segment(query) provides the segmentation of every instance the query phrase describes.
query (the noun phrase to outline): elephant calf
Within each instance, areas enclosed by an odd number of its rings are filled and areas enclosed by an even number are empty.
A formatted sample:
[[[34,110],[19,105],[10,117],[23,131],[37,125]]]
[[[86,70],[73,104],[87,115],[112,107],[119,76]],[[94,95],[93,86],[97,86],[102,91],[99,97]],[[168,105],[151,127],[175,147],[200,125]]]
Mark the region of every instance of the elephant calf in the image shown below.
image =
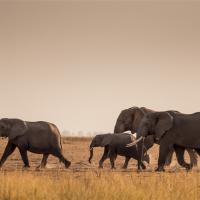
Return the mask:
[[[29,122],[23,121],[19,119],[9,119],[5,118],[0,120],[0,137],[8,137],[8,142],[2,157],[0,161],[0,168],[8,157],[8,156],[12,154],[16,147],[18,148],[21,156],[24,163],[24,167],[30,167],[28,159],[27,152],[28,151],[39,154],[43,154],[43,158],[39,167],[44,168],[46,165],[49,154],[51,154],[59,158],[60,161],[63,162],[66,168],[70,167],[71,162],[66,159],[62,154],[61,137],[60,133],[57,127],[53,124],[46,122],[41,121],[37,122]]]
[[[96,135],[93,139],[90,145],[90,154],[89,161],[91,164],[91,160],[93,156],[93,148],[96,147],[104,147],[104,152],[102,157],[99,162],[99,168],[103,168],[103,162],[108,158],[110,158],[111,168],[115,168],[115,163],[114,163],[117,156],[117,155],[124,156],[125,156],[125,162],[123,166],[124,169],[126,169],[128,165],[129,160],[132,158],[137,159],[137,150],[135,146],[133,146],[130,148],[126,147],[127,144],[130,143],[132,137],[135,137],[131,135],[126,133],[121,133],[123,134],[104,134]],[[143,157],[143,161],[145,161],[149,163],[149,156],[145,151],[145,155]],[[145,168],[146,168],[144,164],[142,162],[142,167]],[[149,143],[153,144],[153,141],[149,142]],[[147,146],[147,149],[151,147]],[[149,139],[145,140],[148,141],[148,140]]]

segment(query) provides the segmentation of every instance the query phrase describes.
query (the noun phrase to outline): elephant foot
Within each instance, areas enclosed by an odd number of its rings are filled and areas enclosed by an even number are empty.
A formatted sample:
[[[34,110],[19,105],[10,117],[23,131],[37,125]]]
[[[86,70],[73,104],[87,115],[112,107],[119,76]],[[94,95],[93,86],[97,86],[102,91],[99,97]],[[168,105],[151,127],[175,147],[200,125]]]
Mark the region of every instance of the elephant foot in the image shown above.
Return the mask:
[[[163,167],[159,166],[158,167],[155,171],[158,172],[165,172],[165,169]]]
[[[139,173],[143,171],[142,169],[137,169],[136,172]]]
[[[103,166],[101,165],[98,166],[99,169],[103,169]]]
[[[65,168],[69,168],[69,167],[71,164],[70,160],[69,162],[68,160],[65,165]]]
[[[46,168],[46,166],[42,165],[38,165],[36,168],[36,170],[38,170]]]
[[[117,168],[115,167],[111,167],[112,170],[115,170]]]
[[[141,166],[144,171],[146,168],[146,167],[142,162]]]
[[[23,170],[28,170],[30,167],[30,165],[24,165],[23,168]]]
[[[142,165],[138,166],[137,171],[138,173],[141,172],[146,169],[146,166],[144,164],[140,164]]]
[[[146,168],[146,167],[143,162],[138,162],[137,167],[138,170],[142,170],[141,169],[145,170]]]
[[[188,164],[185,164],[184,168],[185,167],[187,171],[190,171],[193,167],[193,165]]]

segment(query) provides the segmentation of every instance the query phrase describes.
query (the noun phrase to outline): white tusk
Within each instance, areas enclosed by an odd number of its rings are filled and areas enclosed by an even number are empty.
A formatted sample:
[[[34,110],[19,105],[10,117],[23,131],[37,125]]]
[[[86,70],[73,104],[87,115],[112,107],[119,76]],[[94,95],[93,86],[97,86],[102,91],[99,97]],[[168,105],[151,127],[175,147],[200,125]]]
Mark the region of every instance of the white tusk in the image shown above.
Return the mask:
[[[92,146],[90,149],[90,152],[93,148]]]
[[[142,136],[140,137],[136,140],[131,143],[127,144],[126,147],[130,147],[135,145],[144,138]]]
[[[130,135],[131,141],[134,142],[135,141],[135,137],[132,135]]]

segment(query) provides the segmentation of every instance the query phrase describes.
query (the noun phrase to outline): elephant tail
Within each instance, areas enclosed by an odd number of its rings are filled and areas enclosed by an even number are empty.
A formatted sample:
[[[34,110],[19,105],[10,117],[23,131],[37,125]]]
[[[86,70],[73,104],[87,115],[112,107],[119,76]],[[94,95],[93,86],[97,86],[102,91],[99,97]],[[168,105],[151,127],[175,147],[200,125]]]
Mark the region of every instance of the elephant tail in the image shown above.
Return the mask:
[[[62,143],[62,137],[60,137],[60,144],[61,152],[63,150]]]
[[[60,135],[60,145],[61,153],[63,151],[62,142],[62,137]],[[62,163],[62,161],[63,160],[59,159],[59,162]]]
[[[90,148],[90,156],[88,160],[88,161],[90,164],[93,157],[93,148]]]

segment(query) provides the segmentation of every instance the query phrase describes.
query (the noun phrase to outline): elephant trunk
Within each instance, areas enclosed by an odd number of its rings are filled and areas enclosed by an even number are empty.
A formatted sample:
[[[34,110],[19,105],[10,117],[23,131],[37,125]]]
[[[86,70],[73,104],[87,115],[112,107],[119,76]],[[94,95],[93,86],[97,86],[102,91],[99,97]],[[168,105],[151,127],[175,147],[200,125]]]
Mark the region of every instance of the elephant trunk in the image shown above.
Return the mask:
[[[93,147],[90,147],[90,156],[88,160],[90,164],[93,157]]]
[[[142,167],[142,163],[144,152],[144,137],[142,137],[142,141],[141,139],[137,146],[138,158],[138,170],[140,170],[141,165]]]
[[[138,159],[138,169],[139,171],[142,163],[142,162],[144,154],[144,145],[145,147],[144,143],[146,138],[147,138],[148,134],[148,129],[145,127],[139,127],[139,128],[136,139],[137,143]]]

